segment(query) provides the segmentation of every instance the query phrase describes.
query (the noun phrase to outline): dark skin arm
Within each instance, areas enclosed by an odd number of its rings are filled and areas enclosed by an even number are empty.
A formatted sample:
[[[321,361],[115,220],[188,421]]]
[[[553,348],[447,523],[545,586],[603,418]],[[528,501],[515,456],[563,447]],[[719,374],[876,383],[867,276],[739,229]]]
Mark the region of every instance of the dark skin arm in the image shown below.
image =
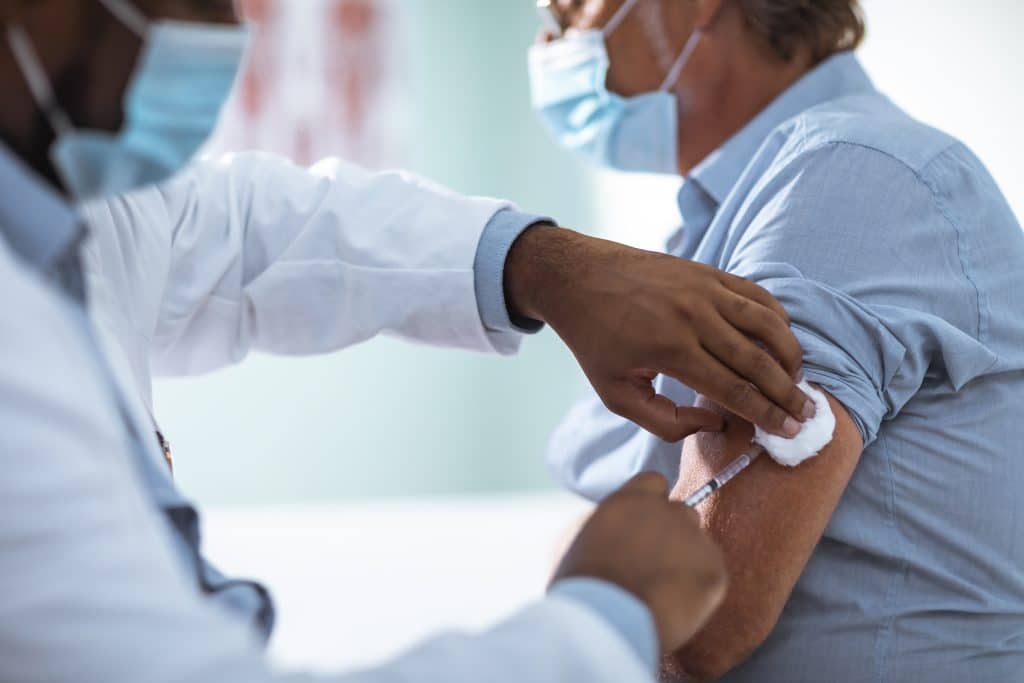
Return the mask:
[[[694,639],[666,660],[666,669],[676,675],[701,680],[715,680],[745,660],[768,637],[835,509],[861,456],[862,441],[858,430],[846,410],[830,396],[830,404],[837,420],[833,441],[817,456],[792,469],[779,465],[765,455],[699,508],[702,525],[721,547],[731,579],[729,591],[720,609]],[[701,397],[700,406],[723,414],[727,425],[723,433],[700,434],[688,439],[684,447],[680,478],[671,497],[682,500],[750,446],[753,426]]]
[[[813,404],[796,386],[795,378],[803,356],[784,309],[766,290],[744,279],[692,261],[641,250],[556,227],[540,225],[527,230],[514,244],[505,266],[505,295],[511,311],[548,323],[572,351],[607,408],[671,443],[699,430],[721,430],[722,422],[716,413],[696,407],[680,406],[654,391],[653,382],[659,372],[675,378],[775,434],[792,436],[799,432],[802,422],[813,415]]]

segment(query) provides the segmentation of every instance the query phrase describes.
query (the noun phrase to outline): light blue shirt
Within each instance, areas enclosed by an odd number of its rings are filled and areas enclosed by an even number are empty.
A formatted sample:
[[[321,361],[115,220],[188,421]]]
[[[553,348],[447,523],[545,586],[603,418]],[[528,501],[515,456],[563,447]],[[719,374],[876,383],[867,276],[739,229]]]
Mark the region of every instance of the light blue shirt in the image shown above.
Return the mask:
[[[915,682],[941,683],[1019,680],[1024,670],[1024,300],[1024,234],[997,186],[979,160],[959,141],[915,121],[876,90],[853,54],[840,54],[805,76],[693,171],[678,196],[684,226],[670,241],[667,251],[750,278],[774,294],[788,310],[805,354],[805,374],[844,404],[866,444],[859,465],[771,636],[747,662],[722,679],[728,683]],[[548,457],[553,471],[565,484],[598,499],[639,470],[656,470],[676,479],[680,446],[662,442],[606,411],[593,395],[576,406],[553,436]],[[658,388],[683,404],[693,401],[692,390],[661,377]]]

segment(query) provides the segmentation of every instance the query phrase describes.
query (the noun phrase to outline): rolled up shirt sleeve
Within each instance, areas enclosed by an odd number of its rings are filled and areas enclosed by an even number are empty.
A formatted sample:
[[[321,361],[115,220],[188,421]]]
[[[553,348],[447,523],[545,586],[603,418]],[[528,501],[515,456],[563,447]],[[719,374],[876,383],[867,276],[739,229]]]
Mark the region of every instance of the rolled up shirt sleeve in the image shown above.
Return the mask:
[[[882,422],[894,418],[920,388],[931,367],[942,366],[954,386],[962,386],[991,366],[996,359],[981,340],[982,313],[977,294],[959,251],[961,234],[943,211],[940,200],[914,170],[882,152],[851,144],[834,144],[798,154],[776,174],[762,180],[738,221],[746,224],[727,263],[728,271],[752,280],[771,292],[788,311],[794,332],[803,348],[806,377],[822,386],[846,407],[860,430],[865,447],[876,438]]]

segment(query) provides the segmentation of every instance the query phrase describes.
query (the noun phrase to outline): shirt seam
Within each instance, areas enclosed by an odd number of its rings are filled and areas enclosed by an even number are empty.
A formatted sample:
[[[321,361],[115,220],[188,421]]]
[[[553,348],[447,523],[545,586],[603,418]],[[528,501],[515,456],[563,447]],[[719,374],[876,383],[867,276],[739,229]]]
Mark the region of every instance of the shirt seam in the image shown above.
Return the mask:
[[[900,559],[897,572],[890,578],[885,595],[885,607],[888,613],[883,622],[878,628],[876,635],[875,650],[875,683],[888,683],[887,668],[892,647],[894,626],[896,618],[894,611],[899,592],[899,584],[905,575],[908,568],[906,547],[908,543],[901,530],[898,520],[898,497],[896,493],[896,478],[893,466],[893,451],[889,446],[887,437],[879,433],[877,443],[885,464],[885,472],[888,485],[886,505],[890,525],[894,531],[898,546]]]
[[[908,170],[923,187],[927,189],[937,213],[945,220],[956,236],[956,256],[964,278],[974,292],[976,315],[974,338],[981,343],[985,343],[984,332],[987,326],[983,318],[982,293],[966,262],[963,253],[964,234],[942,201],[936,187],[916,168],[892,153],[878,147],[858,142],[842,140],[831,140],[821,144],[835,147],[846,146],[859,148],[875,152],[888,158]],[[963,146],[959,141],[952,141],[930,157],[922,166],[923,170],[953,150]]]
[[[964,277],[974,290],[976,299],[977,317],[977,340],[982,343],[986,343],[988,326],[985,317],[984,296],[975,278],[972,274],[967,259],[964,255],[965,251],[966,235],[959,225],[953,218],[938,191],[928,179],[921,175],[921,181],[931,192],[938,211],[949,224],[957,236],[957,255]],[[959,143],[953,143],[934,156],[925,166],[926,169],[955,148],[959,147]]]

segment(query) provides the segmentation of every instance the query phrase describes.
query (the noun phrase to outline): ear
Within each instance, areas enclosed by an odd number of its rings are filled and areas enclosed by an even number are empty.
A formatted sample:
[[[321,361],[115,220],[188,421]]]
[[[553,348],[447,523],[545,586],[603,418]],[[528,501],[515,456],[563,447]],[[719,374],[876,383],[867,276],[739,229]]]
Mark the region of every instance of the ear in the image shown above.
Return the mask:
[[[706,30],[712,26],[720,14],[726,0],[697,0],[697,14],[695,23],[695,27],[700,30]]]

